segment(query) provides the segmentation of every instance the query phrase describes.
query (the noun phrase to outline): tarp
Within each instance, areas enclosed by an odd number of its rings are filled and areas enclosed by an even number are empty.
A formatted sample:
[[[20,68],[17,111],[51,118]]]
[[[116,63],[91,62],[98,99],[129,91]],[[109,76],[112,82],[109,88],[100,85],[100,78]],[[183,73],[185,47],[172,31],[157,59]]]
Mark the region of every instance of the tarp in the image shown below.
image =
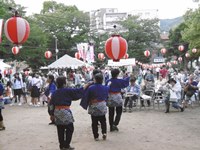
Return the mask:
[[[123,66],[135,66],[135,58],[129,58],[127,59],[120,59],[120,61],[119,62],[115,62],[112,60],[108,60],[108,66],[114,66],[118,67]]]
[[[0,59],[0,69],[3,70],[7,68],[11,68],[11,66],[3,62],[3,59]]]
[[[48,68],[52,69],[51,68],[55,69],[64,68],[70,68],[75,69],[82,66],[87,65],[82,61],[77,59],[70,56],[66,54],[54,62],[52,64],[48,65]]]

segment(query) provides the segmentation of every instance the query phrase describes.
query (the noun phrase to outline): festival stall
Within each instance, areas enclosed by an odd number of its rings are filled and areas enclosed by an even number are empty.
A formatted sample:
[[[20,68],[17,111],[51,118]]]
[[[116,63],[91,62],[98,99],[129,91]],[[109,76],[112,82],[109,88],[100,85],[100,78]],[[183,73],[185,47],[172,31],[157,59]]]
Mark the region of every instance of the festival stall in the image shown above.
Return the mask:
[[[72,57],[66,54],[51,64],[49,65],[48,66],[49,69],[62,69],[67,68],[78,69],[76,68],[80,67],[88,65],[82,61]]]

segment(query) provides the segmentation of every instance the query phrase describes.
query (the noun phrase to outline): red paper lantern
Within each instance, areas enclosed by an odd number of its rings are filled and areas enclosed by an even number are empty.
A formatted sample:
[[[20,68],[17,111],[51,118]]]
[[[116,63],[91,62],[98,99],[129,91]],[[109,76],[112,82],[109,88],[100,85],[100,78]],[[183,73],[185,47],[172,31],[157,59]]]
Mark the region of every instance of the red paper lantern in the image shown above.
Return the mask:
[[[178,48],[179,51],[183,51],[184,50],[184,46],[182,45],[181,44]]]
[[[190,56],[191,55],[187,52],[185,55],[186,58],[189,58]]]
[[[45,58],[50,59],[52,56],[52,52],[50,51],[46,51],[44,55],[45,55]]]
[[[196,53],[197,51],[196,47],[195,49],[194,47],[192,50],[192,53]]]
[[[161,51],[162,54],[164,54],[168,51],[164,48],[162,48]]]
[[[182,57],[179,57],[178,60],[180,63],[182,61]]]
[[[16,46],[12,48],[12,52],[15,56],[16,55],[19,53],[19,47]]]
[[[150,55],[150,51],[149,50],[145,50],[147,51],[144,51],[144,55],[147,57],[151,56]]]
[[[9,74],[12,74],[12,70],[10,68],[8,71]]]
[[[130,58],[129,57],[129,54],[127,52],[124,57],[126,59]]]
[[[126,40],[119,35],[114,35],[108,39],[105,44],[105,52],[108,57],[112,59],[114,60],[112,61],[118,61],[122,58],[123,58],[126,53],[127,53],[128,45]]]
[[[105,57],[103,53],[99,53],[98,55],[98,59],[101,60],[105,59]]]
[[[9,19],[5,22],[4,29],[5,34],[8,40],[14,44],[19,45],[19,44],[23,44],[28,38],[30,33],[30,27],[28,22],[24,19],[20,17],[13,17]]]
[[[7,75],[8,74],[8,70],[4,70],[4,75]]]
[[[176,59],[175,61],[174,59],[173,64],[176,65],[177,63]]]
[[[23,73],[27,76],[29,73],[30,72],[26,71]]]
[[[75,55],[75,56],[76,59],[80,59],[81,57],[81,53],[80,52],[76,52]]]
[[[167,66],[171,67],[171,63],[169,62],[167,62]]]

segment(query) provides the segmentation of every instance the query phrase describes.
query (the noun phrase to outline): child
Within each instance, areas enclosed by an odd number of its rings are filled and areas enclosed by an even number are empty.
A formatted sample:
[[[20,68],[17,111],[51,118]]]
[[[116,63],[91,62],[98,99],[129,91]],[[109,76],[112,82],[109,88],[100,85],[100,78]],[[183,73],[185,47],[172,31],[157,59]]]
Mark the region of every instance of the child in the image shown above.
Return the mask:
[[[12,82],[8,81],[5,89],[5,97],[3,98],[4,100],[4,104],[9,104],[12,103],[13,94],[12,93],[11,83]],[[13,104],[11,104],[11,105],[12,105]]]
[[[89,103],[89,107],[88,112],[91,116],[92,124],[92,129],[94,138],[97,142],[99,140],[98,127],[98,121],[100,122],[102,131],[102,135],[103,140],[106,140],[107,134],[107,130],[106,119],[105,115],[107,112],[107,108],[106,103],[108,96],[108,92],[109,88],[106,86],[104,86],[102,85],[103,81],[103,76],[101,73],[97,73],[94,77],[94,84],[90,86],[85,94],[86,99],[88,99]]]

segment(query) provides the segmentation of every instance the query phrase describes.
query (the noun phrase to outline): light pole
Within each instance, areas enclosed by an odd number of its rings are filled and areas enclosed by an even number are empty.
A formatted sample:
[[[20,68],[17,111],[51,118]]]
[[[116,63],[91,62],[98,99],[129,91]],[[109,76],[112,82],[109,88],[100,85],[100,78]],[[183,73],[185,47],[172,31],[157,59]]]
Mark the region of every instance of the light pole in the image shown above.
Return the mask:
[[[58,40],[56,36],[54,34],[53,36],[55,39],[55,46],[56,58],[57,61],[58,57],[58,53],[59,51],[57,47],[57,42]]]

